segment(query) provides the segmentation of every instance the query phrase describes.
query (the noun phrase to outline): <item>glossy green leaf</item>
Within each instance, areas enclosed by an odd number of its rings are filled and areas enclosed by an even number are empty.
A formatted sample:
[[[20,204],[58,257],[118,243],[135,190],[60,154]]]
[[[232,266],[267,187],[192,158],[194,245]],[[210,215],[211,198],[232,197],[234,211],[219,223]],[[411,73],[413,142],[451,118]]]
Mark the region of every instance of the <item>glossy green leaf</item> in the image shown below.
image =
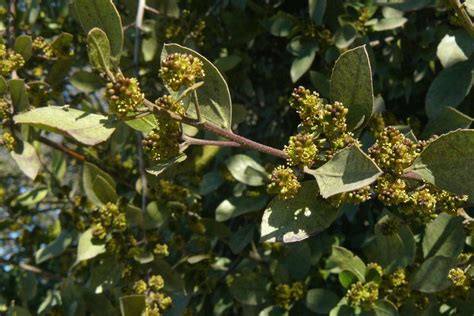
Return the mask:
[[[4,77],[0,75],[0,95],[1,95],[5,94],[8,90],[8,83]]]
[[[31,206],[35,205],[45,199],[48,194],[48,189],[44,188],[37,188],[23,193],[16,198],[15,198],[14,202],[19,204],[23,206]]]
[[[339,282],[343,287],[347,289],[353,284],[359,281],[358,277],[352,272],[347,270],[342,270],[338,275]]]
[[[235,232],[230,236],[229,245],[230,249],[234,254],[238,254],[242,252],[245,248],[253,239],[255,234],[256,228],[255,223],[249,223],[248,225],[242,226]]]
[[[394,271],[398,268],[404,268],[414,263],[416,252],[416,244],[414,236],[410,228],[405,224],[400,225],[399,229],[392,234],[384,234],[381,228],[388,222],[398,220],[387,214],[380,218],[375,227],[375,235],[372,240],[370,240],[364,248],[366,255],[370,261],[379,263],[384,269],[385,273],[390,273]]]
[[[316,25],[321,25],[323,21],[323,19],[326,9],[327,4],[327,0],[308,0],[309,10],[309,15],[310,17]]]
[[[357,32],[355,28],[350,24],[345,24],[335,32],[334,37],[335,46],[340,49],[345,49],[349,47],[355,40],[357,36]]]
[[[216,220],[220,222],[225,221],[238,216],[252,212],[262,210],[266,206],[267,200],[266,196],[254,197],[247,197],[232,197],[223,201],[217,206],[216,211]]]
[[[95,73],[81,70],[79,70],[72,75],[70,79],[71,84],[77,89],[83,92],[92,93],[96,92],[103,87],[104,83],[102,77],[101,77]]]
[[[197,91],[201,111],[201,115],[204,120],[224,128],[230,130],[232,125],[232,102],[228,86],[224,78],[217,68],[208,60],[197,52],[193,50],[177,44],[165,44],[161,55],[161,59],[165,59],[167,55],[174,53],[181,53],[190,54],[198,58],[203,62],[205,75],[204,83]],[[187,113],[195,116],[193,102],[191,101]]]
[[[270,203],[264,213],[261,225],[261,240],[271,242],[281,241],[282,242],[296,242],[307,238],[326,229],[335,220],[339,210],[333,207],[319,197],[316,181],[308,181],[302,183],[302,187],[293,199],[285,200],[274,198]]]
[[[241,56],[235,55],[229,55],[229,56],[217,58],[214,62],[214,64],[220,71],[225,72],[229,71],[235,68],[242,60]]]
[[[311,45],[302,53],[293,60],[290,71],[291,78],[293,82],[297,82],[310,68],[315,58],[317,50],[318,50],[318,46],[314,45]]]
[[[111,57],[110,58],[111,51],[109,41],[105,32],[98,28],[94,28],[89,31],[87,38],[89,60],[92,66],[99,71],[108,72],[111,70],[112,66]]]
[[[326,269],[329,269],[333,271],[338,272],[346,270],[351,272],[362,282],[365,280],[366,266],[362,260],[357,256],[350,251],[345,248],[338,246],[333,246],[331,255],[329,257],[326,262]]]
[[[292,19],[291,15],[287,14],[283,12],[279,12],[276,14],[267,21],[267,25],[269,30],[272,35],[280,37],[285,37],[289,36],[292,31],[294,27],[293,19]]]
[[[340,193],[345,192],[353,191],[369,185],[375,181],[382,173],[381,169],[357,146],[350,146],[336,153],[333,158],[317,169],[313,171],[306,171],[316,178],[320,192],[324,199]]]
[[[57,106],[50,106],[48,107],[36,108],[24,113],[16,115],[14,118],[15,123],[20,124],[27,124],[50,131],[61,133],[69,136],[84,144],[92,146],[107,140],[115,130],[114,124],[106,117],[101,115],[84,112],[80,110],[69,108],[65,108]]]
[[[35,255],[35,260],[36,264],[41,264],[41,263],[51,259],[60,255],[67,249],[72,242],[75,235],[72,231],[63,231],[56,239],[44,247],[38,250]]]
[[[152,131],[153,129],[157,127],[157,122],[155,116],[152,114],[150,114],[146,116],[141,118],[130,120],[126,120],[125,123],[132,128],[136,130],[144,133],[148,133]]]
[[[429,258],[418,268],[410,282],[411,287],[414,289],[424,293],[434,293],[448,288],[453,283],[448,278],[449,270],[453,268],[457,265],[457,260],[458,259],[440,256],[435,256]]]
[[[451,33],[446,34],[438,45],[437,50],[437,55],[442,65],[446,68],[458,63],[468,60],[469,56],[474,52],[474,43],[471,36],[463,29],[459,29]]]
[[[19,112],[23,111],[27,109],[29,105],[27,92],[24,80],[22,79],[11,79],[8,83],[10,93],[13,106],[15,110],[15,112]]]
[[[41,163],[34,147],[30,143],[26,142],[21,142],[15,151],[13,151],[10,153],[12,157],[15,161],[22,172],[28,177],[33,180],[36,178],[41,167]]]
[[[115,203],[117,201],[118,197],[117,193],[114,186],[110,183],[107,180],[107,179],[102,176],[98,174],[97,174],[95,178],[95,180],[93,184],[93,188],[95,196],[104,204],[108,203],[109,202]]]
[[[427,225],[423,239],[422,247],[424,256],[426,258],[434,256],[457,257],[462,251],[464,247],[464,241],[466,237],[462,218],[458,217],[454,217],[445,213],[442,213],[432,222]]]
[[[429,120],[421,136],[421,137],[426,139],[433,135],[439,135],[453,131],[457,129],[466,129],[470,127],[474,119],[452,107],[449,106],[444,108],[440,114],[435,118]]]
[[[18,294],[22,301],[25,306],[26,306],[28,301],[32,300],[36,295],[38,286],[38,282],[35,274],[29,271],[24,271],[20,273],[18,283]]]
[[[378,20],[376,24],[373,26],[373,30],[376,31],[383,31],[392,30],[403,26],[408,20],[407,18],[403,17],[391,17],[389,18],[385,18]]]
[[[387,300],[380,300],[375,303],[375,305],[373,309],[376,316],[398,316],[399,314],[397,307],[391,302]]]
[[[236,301],[242,304],[249,305],[258,305],[263,303],[266,299],[268,292],[265,287],[265,278],[261,275],[254,273],[246,273],[236,276],[234,280],[230,286],[230,292]]]
[[[82,178],[84,190],[87,196],[91,202],[98,205],[102,205],[102,199],[96,195],[96,191],[94,190],[94,186],[99,176],[102,179],[98,181],[106,182],[108,187],[113,188],[115,191],[116,186],[115,182],[111,176],[92,163],[86,162],[85,161],[83,171]]]
[[[110,43],[111,53],[117,59],[121,53],[123,42],[122,22],[118,11],[111,0],[74,0],[73,4],[76,14],[83,29],[87,33],[94,28],[101,28],[105,33]]]
[[[425,101],[425,108],[427,116],[431,119],[437,117],[442,111],[447,106],[455,107],[459,106],[464,99],[468,94],[472,85],[472,71],[474,67],[474,62],[470,61],[458,63],[441,71],[432,82],[427,93]]]
[[[182,162],[186,160],[187,158],[186,154],[182,153],[179,154],[179,155],[166,161],[165,161],[158,163],[151,167],[146,169],[147,172],[155,176],[157,176],[163,172],[168,168],[174,165]]]
[[[131,295],[129,296],[125,296],[121,297],[119,301],[120,303],[120,307],[121,315],[124,316],[132,316],[143,315],[141,314],[145,311],[146,305],[146,299],[145,295]]]
[[[331,309],[335,307],[339,301],[339,297],[336,294],[329,290],[321,288],[314,288],[316,289],[311,289],[307,292],[306,299],[305,303],[307,308],[316,313],[321,314],[328,314],[331,310]]]
[[[382,5],[386,5],[394,8],[400,10],[407,11],[411,11],[420,9],[430,5],[434,5],[435,4],[435,0],[375,0],[375,4]]]
[[[442,189],[458,194],[464,194],[469,195],[470,199],[474,198],[474,179],[471,174],[474,169],[474,130],[459,130],[443,135],[429,144],[408,170],[418,175],[428,182]]]
[[[356,129],[365,125],[372,115],[374,101],[372,81],[372,72],[367,51],[364,45],[348,51],[341,55],[334,66],[331,78],[331,100],[342,102],[349,110],[347,117],[347,121],[349,129]]]
[[[81,234],[79,238],[77,250],[77,256],[75,264],[76,266],[79,262],[91,259],[105,252],[106,251],[104,243],[99,245],[92,242],[93,238],[93,229],[91,228]]]
[[[322,97],[327,98],[330,96],[330,82],[328,78],[323,74],[319,72],[315,71],[310,71],[310,78],[311,82],[315,89]]]
[[[28,61],[31,57],[33,53],[32,48],[32,40],[31,36],[25,35],[20,35],[15,39],[14,48],[15,52],[19,53],[23,57],[25,61]]]
[[[242,183],[252,186],[261,186],[266,184],[268,177],[268,175],[264,167],[259,164],[252,158],[246,155],[242,154],[238,154],[231,157],[224,162],[229,171],[235,179]]]

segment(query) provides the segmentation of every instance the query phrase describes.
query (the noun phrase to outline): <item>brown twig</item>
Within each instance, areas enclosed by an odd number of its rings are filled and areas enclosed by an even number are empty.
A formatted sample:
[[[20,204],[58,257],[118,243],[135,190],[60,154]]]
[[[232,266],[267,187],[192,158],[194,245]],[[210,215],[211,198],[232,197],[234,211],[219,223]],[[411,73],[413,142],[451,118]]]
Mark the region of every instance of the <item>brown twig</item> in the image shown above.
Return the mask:
[[[231,131],[218,126],[212,123],[206,122],[201,122],[196,119],[184,116],[179,115],[173,112],[163,108],[157,105],[150,101],[145,99],[144,104],[149,108],[151,112],[160,113],[168,115],[173,119],[182,123],[193,126],[199,129],[208,131],[214,134],[225,138],[231,141],[239,144],[243,147],[256,150],[273,156],[279,158],[283,159],[287,159],[288,157],[284,151],[253,141],[237,134],[235,134]]]

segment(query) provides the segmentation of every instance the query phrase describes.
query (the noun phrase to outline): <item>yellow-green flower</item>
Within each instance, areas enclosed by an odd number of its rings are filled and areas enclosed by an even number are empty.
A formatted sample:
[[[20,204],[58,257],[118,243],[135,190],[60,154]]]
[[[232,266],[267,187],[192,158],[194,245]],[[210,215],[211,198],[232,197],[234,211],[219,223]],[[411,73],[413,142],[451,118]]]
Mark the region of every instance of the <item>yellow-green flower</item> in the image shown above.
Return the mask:
[[[160,75],[166,86],[168,86],[171,90],[176,91],[183,87],[188,87],[194,84],[199,80],[203,79],[205,75],[203,68],[203,64],[201,60],[193,55],[187,54],[174,53],[169,55],[161,61]]]
[[[284,200],[293,198],[300,188],[301,186],[297,178],[292,169],[284,166],[279,166],[274,169],[272,173],[269,177],[271,182],[267,187],[269,194],[278,194],[279,197]]]

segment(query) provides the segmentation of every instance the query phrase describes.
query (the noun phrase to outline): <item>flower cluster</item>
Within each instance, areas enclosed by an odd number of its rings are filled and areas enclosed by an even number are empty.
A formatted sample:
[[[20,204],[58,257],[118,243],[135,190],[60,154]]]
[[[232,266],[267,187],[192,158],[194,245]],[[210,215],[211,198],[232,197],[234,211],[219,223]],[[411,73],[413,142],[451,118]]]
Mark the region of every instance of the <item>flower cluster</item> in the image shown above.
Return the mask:
[[[185,113],[184,105],[182,101],[177,101],[170,95],[166,95],[157,99],[155,102],[156,105],[171,112],[175,113],[179,115],[184,115]]]
[[[92,220],[93,224],[93,234],[96,238],[104,240],[109,232],[124,232],[127,227],[127,223],[125,213],[119,205],[109,202],[108,203],[98,208],[93,211],[93,216]]]
[[[297,178],[292,169],[284,166],[279,166],[275,168],[269,177],[271,182],[268,186],[268,192],[271,194],[278,194],[279,197],[284,200],[293,198],[298,191],[301,186]]]
[[[406,271],[401,268],[389,275],[387,279],[383,284],[383,295],[386,297],[398,307],[400,307],[406,301],[411,297],[412,292],[409,285],[406,275]]]
[[[161,61],[160,75],[165,84],[174,91],[178,91],[182,87],[188,87],[196,83],[196,81],[204,78],[205,74],[203,68],[203,64],[201,60],[193,55],[187,54],[174,53],[169,55]]]
[[[109,103],[110,111],[119,117],[124,117],[131,113],[135,112],[137,108],[143,104],[144,100],[144,95],[141,91],[138,82],[136,78],[126,78],[123,74],[119,73],[115,76],[115,81],[107,83],[106,88],[105,96]]]
[[[161,316],[165,310],[169,309],[172,305],[172,299],[168,296],[162,292],[165,284],[164,280],[161,275],[154,275],[149,278],[148,282],[141,280],[134,283],[133,289],[136,294],[141,295],[146,295],[146,308],[145,315],[154,316]]]
[[[4,132],[0,141],[0,144],[4,146],[3,147],[9,151],[13,151],[14,150],[16,145],[16,141],[14,137],[11,133],[7,132]]]
[[[324,103],[317,92],[313,92],[301,86],[294,89],[291,95],[289,103],[292,108],[296,110],[303,124],[308,127],[311,127],[317,124],[323,120],[325,114],[324,107]]]
[[[276,286],[275,291],[275,300],[277,305],[284,309],[289,310],[294,303],[304,298],[304,286],[302,282],[295,282],[291,284],[280,284]]]
[[[305,166],[309,167],[312,166],[316,159],[318,152],[318,148],[314,141],[314,136],[309,133],[301,132],[294,136],[291,136],[289,140],[289,144],[285,146],[284,151],[288,156],[288,164],[295,166]]]
[[[379,297],[379,285],[374,282],[368,282],[366,283],[359,282],[352,284],[345,296],[348,302],[348,304],[354,307],[359,307],[365,309],[372,309]]]
[[[367,201],[371,199],[371,188],[370,186],[366,186],[362,188],[354,191],[348,192],[347,193],[345,199],[345,201],[353,204],[359,204]]]
[[[4,118],[8,117],[9,114],[11,109],[9,104],[4,97],[0,97],[0,120],[4,119]]]
[[[171,159],[179,154],[179,140],[181,136],[180,127],[179,123],[167,117],[159,116],[157,118],[157,127],[155,128],[144,137],[143,144],[144,149],[152,161],[165,161]]]
[[[11,72],[16,70],[20,68],[24,65],[25,61],[23,57],[18,53],[6,48],[5,44],[0,44],[0,75],[4,76],[8,76]]]
[[[292,108],[296,110],[302,122],[301,130],[295,135],[290,137],[288,145],[284,146],[284,151],[288,157],[287,162],[289,166],[300,168],[306,167],[310,168],[319,160],[328,160],[339,150],[351,145],[360,146],[359,142],[354,138],[353,134],[347,131],[346,117],[349,110],[342,103],[338,102],[331,104],[325,102],[317,93],[300,86],[294,89],[290,98],[289,103]],[[285,188],[292,187],[294,192],[290,195],[286,196],[285,199],[294,196],[299,185],[295,186],[294,183],[283,183],[272,183],[269,188],[271,192],[280,193],[275,188]],[[358,203],[365,201],[370,197],[370,190],[355,192],[349,197]],[[340,204],[347,195],[338,195],[339,201],[332,202]],[[276,175],[280,175],[284,167],[279,166],[280,170],[277,170]],[[284,179],[272,175],[271,180],[279,180]],[[292,177],[287,179],[292,181],[297,179]]]
[[[449,269],[448,277],[449,279],[455,286],[460,287],[464,287],[468,285],[469,281],[463,269],[459,268],[454,268],[450,270]]]
[[[154,250],[153,248],[153,253],[159,257],[165,257],[169,256],[169,252],[168,247],[166,244],[156,244]]]
[[[422,142],[417,143],[406,137],[400,131],[393,127],[387,127],[382,132],[374,145],[369,149],[368,154],[377,164],[383,171],[397,175],[403,174],[404,170],[412,164],[416,157],[418,157],[424,147]]]

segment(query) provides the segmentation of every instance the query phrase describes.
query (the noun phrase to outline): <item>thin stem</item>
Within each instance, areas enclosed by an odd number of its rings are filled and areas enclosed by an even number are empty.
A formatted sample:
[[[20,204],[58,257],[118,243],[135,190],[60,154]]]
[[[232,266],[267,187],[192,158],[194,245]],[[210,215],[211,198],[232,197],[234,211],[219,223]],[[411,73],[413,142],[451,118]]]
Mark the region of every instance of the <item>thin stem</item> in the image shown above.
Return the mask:
[[[186,135],[183,135],[182,139],[189,145],[213,146],[224,147],[241,147],[242,145],[238,143],[231,141],[210,140],[194,138]]]
[[[139,74],[140,62],[140,51],[142,40],[141,33],[141,29],[142,29],[145,10],[147,7],[146,0],[139,0],[138,5],[136,18],[135,23],[135,31],[134,54],[133,58],[135,69],[135,75],[138,79]],[[140,175],[142,191],[142,195],[141,206],[143,212],[147,211],[146,210],[147,198],[147,182],[145,166],[144,155],[142,144],[143,138],[142,134],[137,132],[136,134],[137,142],[138,159]]]
[[[287,154],[284,151],[265,145],[259,143],[233,133],[232,131],[225,129],[214,124],[207,122],[201,122],[195,119],[181,116],[173,112],[156,105],[149,100],[145,100],[145,105],[153,112],[157,112],[169,115],[173,119],[182,123],[193,126],[199,129],[208,131],[216,135],[221,136],[229,140],[239,144],[244,147],[256,150],[279,158],[286,159],[288,158]]]
[[[202,119],[200,111],[200,106],[198,97],[197,92],[196,90],[193,90],[193,96],[195,108],[196,111],[197,119],[200,122],[202,122]]]
[[[83,162],[87,161],[86,157],[83,155],[61,144],[52,141],[45,137],[41,136],[40,135],[37,139],[37,140],[46,145],[62,152],[75,159]]]
[[[420,176],[415,173],[411,172],[406,172],[408,173],[404,173],[401,177],[407,179],[419,181],[422,181],[423,180]]]

